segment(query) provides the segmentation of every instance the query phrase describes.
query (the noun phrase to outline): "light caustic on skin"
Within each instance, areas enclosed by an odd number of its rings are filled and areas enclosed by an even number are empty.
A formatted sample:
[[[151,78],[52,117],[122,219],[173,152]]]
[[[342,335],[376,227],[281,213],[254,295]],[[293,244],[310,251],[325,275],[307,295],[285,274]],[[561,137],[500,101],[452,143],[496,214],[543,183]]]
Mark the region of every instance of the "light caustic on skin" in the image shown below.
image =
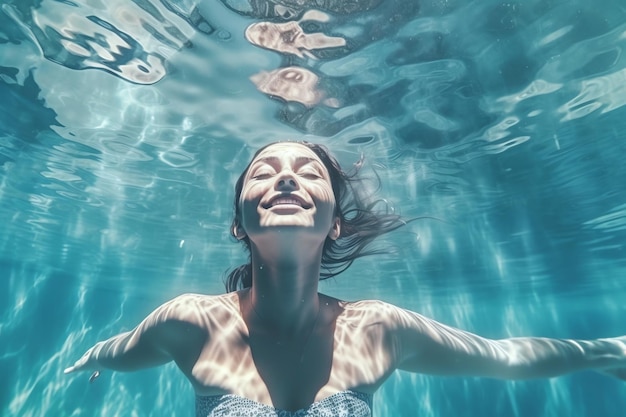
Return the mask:
[[[97,344],[65,372],[108,369],[129,371],[174,361],[191,383],[198,396],[230,394],[284,410],[301,410],[330,397],[350,390],[371,396],[396,369],[426,374],[477,376],[510,379],[550,377],[584,369],[597,370],[626,380],[626,337],[590,340],[573,340],[526,337],[493,340],[442,324],[414,312],[377,300],[348,302],[318,293],[322,258],[330,242],[340,244],[347,237],[362,236],[385,226],[371,217],[366,224],[354,222],[342,212],[363,204],[342,207],[343,194],[334,194],[333,181],[339,181],[340,170],[318,146],[280,142],[260,150],[238,181],[236,211],[232,232],[235,237],[248,244],[250,280],[241,290],[217,296],[185,294],[159,307],[133,330]],[[396,220],[387,232],[401,226]],[[383,219],[388,222],[395,219],[386,214]]]
[[[348,303],[324,296],[319,300],[325,305],[325,313],[318,324],[303,354],[293,347],[301,340],[276,341],[274,335],[263,332],[251,332],[240,311],[246,304],[247,290],[222,296],[183,295],[160,307],[134,330],[98,344],[66,372],[104,367],[127,371],[147,366],[146,356],[140,358],[129,355],[123,363],[119,358],[134,351],[145,337],[158,337],[169,354],[151,358],[150,365],[156,365],[174,359],[200,395],[232,393],[266,404],[277,404],[272,392],[285,388],[276,380],[301,381],[300,375],[315,376],[295,385],[299,391],[306,393],[303,403],[312,403],[339,391],[355,387],[363,391],[374,391],[395,368],[424,373],[472,375],[514,379],[557,375],[564,372],[585,368],[587,362],[596,362],[597,367],[610,366],[624,356],[624,342],[620,339],[589,341],[582,341],[529,338],[510,339],[499,341],[484,339],[472,334],[448,327],[411,312],[377,301]],[[412,347],[396,343],[403,338],[411,340]],[[621,369],[607,372],[623,378]]]

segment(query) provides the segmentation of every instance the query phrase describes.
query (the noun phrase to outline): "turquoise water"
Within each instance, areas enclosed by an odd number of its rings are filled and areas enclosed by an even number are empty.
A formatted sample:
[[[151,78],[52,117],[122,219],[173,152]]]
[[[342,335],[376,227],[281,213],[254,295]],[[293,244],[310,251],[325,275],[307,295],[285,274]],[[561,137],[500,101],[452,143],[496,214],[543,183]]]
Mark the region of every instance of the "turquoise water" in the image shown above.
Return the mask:
[[[96,384],[87,383],[88,375],[65,376],[61,371],[98,340],[129,329],[159,304],[183,292],[222,293],[225,270],[244,261],[244,253],[228,236],[234,181],[255,149],[270,141],[300,138],[327,144],[346,167],[366,155],[365,173],[374,170],[383,182],[380,194],[404,217],[425,217],[381,241],[392,253],[358,261],[349,271],[321,286],[324,292],[347,299],[378,298],[425,314],[437,320],[494,338],[523,335],[587,338],[624,334],[626,211],[626,111],[626,8],[621,1],[408,1],[318,1],[316,8],[303,8],[300,1],[100,1],[2,0],[0,14],[0,410],[2,416],[191,416],[194,394],[174,365],[130,374],[104,372]],[[374,398],[377,416],[623,416],[626,400],[622,383],[589,371],[554,379],[517,382],[395,374]],[[267,21],[283,32],[279,43],[261,41],[250,26]]]

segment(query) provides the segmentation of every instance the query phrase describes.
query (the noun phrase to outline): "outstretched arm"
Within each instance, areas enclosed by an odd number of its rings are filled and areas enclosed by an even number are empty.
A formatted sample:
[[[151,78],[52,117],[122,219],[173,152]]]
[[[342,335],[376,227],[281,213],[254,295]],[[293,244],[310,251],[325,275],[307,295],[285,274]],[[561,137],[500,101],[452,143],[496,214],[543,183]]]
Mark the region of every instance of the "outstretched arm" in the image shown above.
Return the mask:
[[[162,305],[155,310],[134,329],[98,343],[87,351],[75,364],[65,369],[65,373],[80,371],[97,371],[104,368],[120,371],[130,371],[162,364],[175,359],[182,366],[187,361],[195,361],[208,335],[205,329],[201,326],[200,311],[197,305],[197,295],[182,295]]]
[[[520,379],[550,377],[585,369],[595,369],[619,377],[620,373],[617,369],[626,367],[626,337],[591,340],[571,340],[528,337],[493,340],[447,326],[412,312],[398,309],[395,316],[393,331],[397,347],[398,369],[429,374],[479,376],[509,379]]]

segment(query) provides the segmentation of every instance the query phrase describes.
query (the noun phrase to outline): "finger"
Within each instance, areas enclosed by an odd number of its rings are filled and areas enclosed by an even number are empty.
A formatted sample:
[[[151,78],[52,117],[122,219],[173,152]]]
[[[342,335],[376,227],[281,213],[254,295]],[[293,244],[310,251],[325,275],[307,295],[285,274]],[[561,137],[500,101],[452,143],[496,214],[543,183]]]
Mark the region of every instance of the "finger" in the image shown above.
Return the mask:
[[[64,370],[64,374],[68,374],[76,371],[75,366],[71,366],[69,367]]]
[[[100,372],[98,371],[94,371],[96,372],[93,372],[89,379],[89,382],[92,383],[100,376]]]

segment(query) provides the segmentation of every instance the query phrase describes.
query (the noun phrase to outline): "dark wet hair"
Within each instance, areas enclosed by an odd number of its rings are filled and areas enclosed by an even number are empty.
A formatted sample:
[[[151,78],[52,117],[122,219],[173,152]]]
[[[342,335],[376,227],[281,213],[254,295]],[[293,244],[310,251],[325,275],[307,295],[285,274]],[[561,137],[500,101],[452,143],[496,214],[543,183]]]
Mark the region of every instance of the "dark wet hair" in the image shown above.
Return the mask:
[[[358,176],[363,157],[356,163],[351,173],[344,172],[337,161],[323,145],[306,142],[293,142],[306,146],[318,156],[330,174],[331,184],[336,202],[335,215],[339,217],[341,226],[339,238],[335,240],[328,237],[324,243],[321,264],[320,280],[328,279],[344,271],[358,258],[369,255],[381,253],[386,251],[373,249],[366,250],[370,243],[380,236],[407,224],[401,217],[390,212],[388,205],[384,200],[372,199],[370,195],[365,195],[365,187],[362,187],[364,180]],[[249,262],[236,268],[229,273],[225,282],[227,292],[252,287],[252,264]],[[252,163],[261,152],[273,144],[269,144],[258,150],[235,184],[234,215],[231,227],[231,235],[236,237],[236,229],[240,226],[241,212],[239,202],[245,178]],[[246,235],[241,241],[250,253],[250,241]]]

